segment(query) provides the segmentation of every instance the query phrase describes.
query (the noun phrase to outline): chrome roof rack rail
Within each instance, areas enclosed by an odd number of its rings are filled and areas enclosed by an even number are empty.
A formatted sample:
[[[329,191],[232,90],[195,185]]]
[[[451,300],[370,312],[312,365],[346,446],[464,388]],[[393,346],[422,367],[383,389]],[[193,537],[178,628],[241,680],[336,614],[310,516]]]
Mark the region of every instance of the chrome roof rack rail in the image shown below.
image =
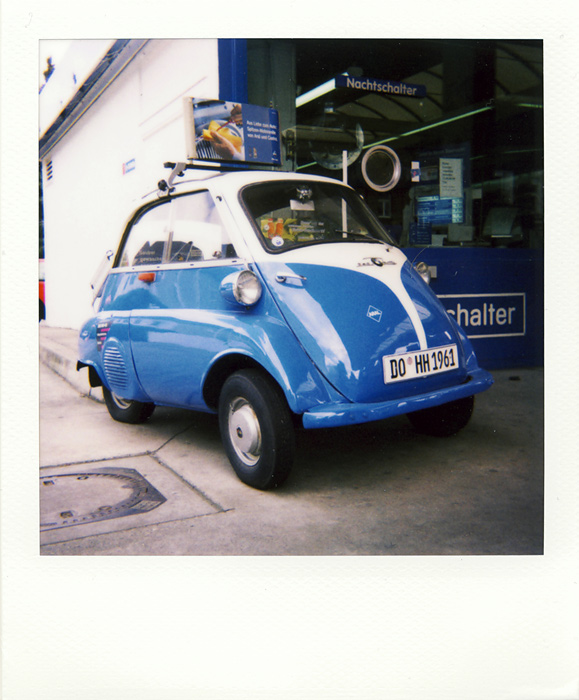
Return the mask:
[[[182,177],[186,170],[195,170],[198,172],[207,171],[212,172],[216,175],[222,172],[246,172],[258,170],[266,170],[268,166],[257,167],[257,163],[256,165],[244,163],[243,164],[223,163],[208,163],[204,161],[186,162],[166,162],[162,165],[171,171],[169,177],[158,182],[158,189],[161,193],[170,195],[174,190],[173,183],[177,177]],[[279,170],[279,168],[270,168],[273,170]]]

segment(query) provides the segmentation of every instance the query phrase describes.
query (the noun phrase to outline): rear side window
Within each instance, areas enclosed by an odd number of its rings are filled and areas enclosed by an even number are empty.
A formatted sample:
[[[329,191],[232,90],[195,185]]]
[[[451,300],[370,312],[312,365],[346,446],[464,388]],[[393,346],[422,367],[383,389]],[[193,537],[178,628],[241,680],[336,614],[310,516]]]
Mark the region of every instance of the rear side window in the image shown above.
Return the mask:
[[[236,252],[229,239],[209,192],[203,191],[173,198],[145,211],[133,224],[126,238],[118,266],[126,267],[208,261],[236,257]]]

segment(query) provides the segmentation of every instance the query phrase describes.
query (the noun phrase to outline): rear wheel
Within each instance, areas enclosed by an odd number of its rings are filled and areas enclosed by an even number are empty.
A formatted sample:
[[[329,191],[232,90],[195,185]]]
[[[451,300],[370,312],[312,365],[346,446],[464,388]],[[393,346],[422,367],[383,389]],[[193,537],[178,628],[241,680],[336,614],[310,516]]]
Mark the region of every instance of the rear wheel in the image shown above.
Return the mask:
[[[240,480],[254,488],[265,490],[279,486],[287,479],[292,467],[295,448],[295,436],[291,412],[279,387],[265,374],[257,370],[243,370],[235,373],[226,380],[221,392],[219,402],[219,421],[222,440],[229,459]]]
[[[472,415],[474,407],[474,397],[470,396],[443,405],[425,409],[407,414],[408,418],[415,428],[420,432],[428,435],[440,437],[448,437],[458,432],[467,425]]]
[[[112,418],[117,421],[126,423],[137,424],[144,422],[151,416],[155,408],[155,403],[146,403],[124,399],[115,394],[103,386],[103,397],[108,410]]]

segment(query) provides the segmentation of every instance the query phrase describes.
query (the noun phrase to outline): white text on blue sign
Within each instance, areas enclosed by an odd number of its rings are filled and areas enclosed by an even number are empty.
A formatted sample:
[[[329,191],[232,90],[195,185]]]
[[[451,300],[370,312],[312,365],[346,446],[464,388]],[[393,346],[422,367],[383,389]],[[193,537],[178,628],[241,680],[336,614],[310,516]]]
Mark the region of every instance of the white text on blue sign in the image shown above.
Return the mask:
[[[439,296],[447,311],[464,330],[470,338],[524,336],[526,332],[526,293],[498,293],[492,294],[443,295]]]
[[[361,77],[362,78],[356,78],[348,76],[336,76],[335,81],[336,87],[342,87],[401,96],[420,97],[426,96],[426,86],[392,81]]]

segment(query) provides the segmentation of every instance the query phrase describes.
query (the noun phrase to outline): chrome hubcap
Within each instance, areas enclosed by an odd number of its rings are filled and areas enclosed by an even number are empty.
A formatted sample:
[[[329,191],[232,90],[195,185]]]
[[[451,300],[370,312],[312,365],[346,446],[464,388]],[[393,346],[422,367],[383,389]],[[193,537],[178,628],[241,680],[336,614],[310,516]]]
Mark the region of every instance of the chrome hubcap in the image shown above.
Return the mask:
[[[132,402],[133,401],[123,399],[115,394],[111,392],[111,395],[114,402],[119,408],[124,410],[129,408],[131,406]]]
[[[245,399],[238,397],[231,402],[228,418],[229,438],[239,458],[248,466],[254,466],[259,460],[261,453],[261,432],[258,419],[252,407]]]

